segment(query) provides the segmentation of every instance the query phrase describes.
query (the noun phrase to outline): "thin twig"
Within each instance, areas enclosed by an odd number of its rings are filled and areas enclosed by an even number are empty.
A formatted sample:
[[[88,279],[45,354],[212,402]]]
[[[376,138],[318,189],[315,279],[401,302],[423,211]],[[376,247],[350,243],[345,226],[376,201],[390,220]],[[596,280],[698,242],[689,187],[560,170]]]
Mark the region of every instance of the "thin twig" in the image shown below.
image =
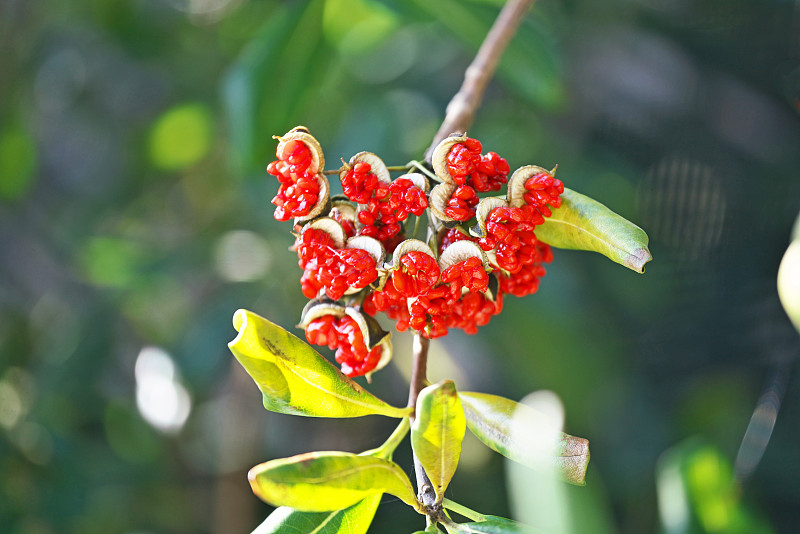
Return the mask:
[[[463,84],[447,106],[445,118],[425,155],[427,163],[431,164],[431,153],[440,141],[452,133],[465,131],[472,124],[476,111],[480,105],[486,88],[494,74],[502,54],[518,27],[524,15],[535,0],[509,0],[502,9],[466,72]],[[409,391],[408,406],[415,409],[417,398],[427,380],[426,374],[429,340],[416,333],[414,338],[413,365]],[[414,454],[414,461],[419,499],[427,508],[429,516],[440,517],[442,513],[441,504],[437,505],[435,491],[416,454]],[[429,175],[429,172],[417,162],[409,163]],[[413,423],[414,412],[410,418]]]
[[[448,104],[445,118],[425,155],[426,160],[430,163],[433,150],[440,142],[454,132],[465,132],[472,124],[475,114],[481,103],[486,87],[494,75],[500,59],[508,43],[515,33],[525,14],[535,0],[509,0],[502,9],[467,70],[461,87]]]
[[[408,406],[415,409],[417,399],[427,380],[426,374],[428,350],[430,340],[418,333],[414,336],[413,349],[413,365],[409,391]],[[430,509],[434,507],[436,503],[436,498],[435,491],[432,484],[420,462],[416,454],[413,455],[418,491],[418,499]],[[413,424],[416,413],[412,412],[410,419]]]

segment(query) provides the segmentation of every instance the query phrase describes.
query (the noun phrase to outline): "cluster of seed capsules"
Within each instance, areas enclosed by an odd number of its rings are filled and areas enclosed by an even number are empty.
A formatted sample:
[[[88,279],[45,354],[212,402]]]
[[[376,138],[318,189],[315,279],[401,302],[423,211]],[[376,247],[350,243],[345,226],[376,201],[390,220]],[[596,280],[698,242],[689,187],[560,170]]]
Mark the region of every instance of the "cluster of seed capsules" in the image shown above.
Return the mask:
[[[393,320],[398,331],[412,329],[429,339],[446,335],[451,327],[473,334],[501,311],[504,294],[521,297],[535,292],[552,256],[550,247],[536,238],[535,229],[561,204],[562,182],[553,176],[553,172],[530,164],[511,173],[507,161],[494,152],[481,155],[481,143],[464,135],[447,137],[432,153],[432,172],[409,172],[393,179],[383,160],[367,151],[354,155],[338,172],[344,194],[332,197],[324,170],[324,156],[320,145],[305,127],[297,127],[278,139],[277,160],[270,163],[266,170],[278,178],[281,187],[273,200],[276,220],[294,219],[295,249],[302,270],[301,289],[309,300],[300,323],[310,343],[331,347],[346,376],[366,376],[386,365],[391,357],[390,333],[384,331],[373,317],[380,311]],[[418,219],[427,212],[428,242],[407,237],[403,226],[412,213]],[[501,190],[507,184],[505,196],[477,196]]]

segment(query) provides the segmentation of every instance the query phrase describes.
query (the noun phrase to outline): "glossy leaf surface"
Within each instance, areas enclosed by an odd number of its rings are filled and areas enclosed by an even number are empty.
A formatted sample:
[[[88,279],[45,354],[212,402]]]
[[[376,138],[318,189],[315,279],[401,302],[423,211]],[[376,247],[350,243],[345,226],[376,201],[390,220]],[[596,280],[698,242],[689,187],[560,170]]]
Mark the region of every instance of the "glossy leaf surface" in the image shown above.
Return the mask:
[[[513,436],[526,434],[513,431],[515,421],[526,420],[541,420],[541,424],[548,424],[540,413],[525,405],[500,396],[470,392],[461,392],[460,396],[463,406],[468,428],[487,446],[514,461],[534,467],[538,465],[538,459],[532,458],[530,444],[515,440]],[[558,455],[553,461],[564,480],[574,484],[583,484],[590,456],[587,440],[561,433]],[[514,419],[515,413],[519,414],[521,409],[523,418]]]
[[[262,393],[265,408],[277,412],[298,415],[322,417],[356,417],[373,414],[379,414],[392,417],[403,417],[409,413],[409,409],[390,406],[367,391],[342,373],[304,341],[266,319],[246,310],[238,310],[233,317],[234,326],[239,334],[228,346],[237,359],[257,384]]]
[[[329,512],[302,512],[285,506],[278,508],[258,527],[251,534],[365,534],[370,526],[381,499],[381,494],[375,494],[345,509]]]
[[[598,252],[618,263],[640,273],[644,272],[644,265],[653,258],[648,249],[649,238],[642,229],[609,209],[604,205],[584,195],[565,188],[564,192],[561,196],[562,202],[560,207],[552,210],[552,216],[545,219],[545,223],[536,227],[536,237],[556,248],[584,250]]]
[[[418,507],[415,492],[408,477],[396,463],[385,459],[342,452],[314,452],[271,461],[257,465],[250,470],[248,476],[253,492],[264,501],[274,506],[287,506],[301,511],[316,512],[339,510],[349,507],[368,497],[383,493],[391,493],[413,507]]]
[[[456,534],[542,534],[542,531],[512,520],[496,516],[487,516],[485,521],[446,525],[449,533]]]
[[[443,499],[444,492],[456,469],[461,453],[462,443],[466,428],[466,422],[463,409],[453,381],[444,381],[427,387],[421,391],[417,401],[416,417],[411,432],[411,440],[414,452],[428,475],[434,487],[438,503]]]

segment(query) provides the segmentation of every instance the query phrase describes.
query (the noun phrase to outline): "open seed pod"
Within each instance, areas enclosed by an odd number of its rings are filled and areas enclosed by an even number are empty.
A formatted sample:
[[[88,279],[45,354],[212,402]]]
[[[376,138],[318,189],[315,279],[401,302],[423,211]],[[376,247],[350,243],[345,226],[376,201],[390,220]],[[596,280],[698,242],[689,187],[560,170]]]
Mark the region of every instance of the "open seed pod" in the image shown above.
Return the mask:
[[[301,314],[301,320],[297,327],[304,329],[315,319],[328,315],[332,315],[338,318],[345,316],[346,308],[339,304],[326,298],[310,300],[305,306]]]
[[[314,229],[321,230],[329,234],[332,238],[337,249],[338,248],[344,248],[346,244],[346,239],[344,230],[338,222],[329,217],[320,217],[307,224],[302,228],[301,233],[309,229]]]
[[[399,269],[401,265],[400,261],[405,254],[413,251],[417,251],[425,253],[436,259],[436,257],[432,249],[428,245],[421,241],[416,239],[407,239],[399,244],[396,248],[393,254],[392,259],[391,269]]]
[[[381,356],[379,361],[375,368],[364,376],[371,383],[371,374],[387,365],[392,357],[391,333],[383,330],[376,319],[366,314],[362,313],[355,308],[351,307],[347,307],[345,313],[356,321],[362,332],[365,345],[371,350],[377,346],[381,346]]]
[[[346,196],[339,194],[340,195],[335,195],[330,198],[331,204],[331,211],[335,210],[345,219],[351,221],[356,221],[356,207],[354,203],[349,200]]]
[[[431,159],[432,164],[435,174],[446,183],[453,184],[455,183],[447,168],[447,157],[450,151],[455,144],[465,141],[467,137],[466,133],[462,135],[454,135],[446,138],[440,142],[434,150]]]
[[[491,268],[486,254],[477,243],[466,240],[462,240],[451,244],[443,251],[439,259],[439,265],[441,272],[456,264],[466,260],[471,257],[476,257],[480,259],[485,271],[490,272]]]
[[[379,180],[385,183],[390,183],[391,179],[389,171],[382,159],[374,153],[364,151],[358,153],[351,157],[347,165],[345,165],[339,173],[340,179],[357,163],[362,162],[370,165],[370,172],[376,175]]]
[[[319,173],[316,176],[319,187],[319,193],[317,201],[307,215],[295,218],[295,224],[307,222],[323,214],[327,214],[330,210],[330,186],[327,178],[323,174]]]
[[[507,187],[507,201],[510,207],[522,207],[525,203],[524,196],[527,191],[525,188],[525,182],[531,177],[540,173],[552,174],[551,171],[535,165],[528,165],[519,168],[514,172],[508,180]]]
[[[476,217],[479,224],[469,230],[471,234],[476,237],[483,237],[486,233],[486,220],[492,211],[497,208],[508,207],[508,203],[503,199],[494,197],[490,197],[481,200],[478,204],[476,210]]]
[[[311,135],[305,126],[297,126],[288,132],[283,136],[276,136],[279,141],[276,151],[276,155],[280,160],[284,160],[288,155],[284,154],[288,141],[297,140],[301,141],[309,147],[312,155],[312,163],[309,171],[316,173],[322,173],[324,166],[324,157],[320,143]]]
[[[495,273],[489,273],[489,282],[487,290],[483,293],[486,298],[492,302],[496,302],[500,289],[499,279]]]
[[[345,234],[349,237],[354,236],[357,226],[357,216],[356,205],[343,195],[336,195],[330,198],[330,209],[328,216],[341,224],[345,230]],[[350,233],[346,230],[350,227]]]
[[[429,210],[446,226],[451,226],[458,222],[446,214],[445,210],[452,195],[458,187],[455,183],[442,183],[435,186],[431,191],[429,198]]]
[[[404,179],[409,179],[416,187],[420,189],[427,194],[430,189],[428,179],[421,173],[412,172],[401,175],[395,178],[395,180]]]
[[[381,242],[374,238],[367,236],[357,236],[347,239],[346,248],[354,248],[366,250],[374,259],[379,268],[382,264],[386,255],[385,250]]]
[[[351,248],[362,249],[368,252],[375,261],[379,274],[377,280],[373,281],[370,285],[374,287],[377,284],[379,288],[382,288],[386,278],[385,273],[384,274],[382,268],[386,255],[385,250],[381,242],[374,238],[367,236],[356,236],[347,240],[346,248]],[[351,295],[361,291],[365,288],[360,288],[350,287],[345,291],[344,295]]]

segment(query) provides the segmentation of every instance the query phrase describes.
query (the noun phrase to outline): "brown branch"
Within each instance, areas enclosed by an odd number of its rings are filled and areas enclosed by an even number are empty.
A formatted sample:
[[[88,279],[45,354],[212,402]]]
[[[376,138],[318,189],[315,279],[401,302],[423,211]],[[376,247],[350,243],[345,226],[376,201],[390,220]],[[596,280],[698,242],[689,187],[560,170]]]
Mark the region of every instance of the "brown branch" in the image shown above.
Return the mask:
[[[414,335],[413,350],[413,365],[409,391],[408,406],[415,409],[417,399],[427,380],[426,373],[428,351],[430,340],[418,333]],[[435,505],[436,498],[435,491],[416,454],[413,455],[418,491],[418,499],[430,509]],[[413,423],[415,415],[412,411],[411,422]]]
[[[525,14],[535,0],[509,0],[502,9],[467,70],[461,87],[448,104],[445,118],[425,155],[426,161],[430,162],[433,150],[440,142],[451,134],[465,132],[472,124],[475,114],[481,103],[486,87],[494,75],[500,59],[508,43],[515,33]]]
[[[514,34],[526,12],[535,0],[509,0],[502,9],[465,74],[464,82],[447,106],[445,118],[426,153],[426,160],[429,164],[433,149],[445,138],[454,132],[462,132],[471,126],[476,112],[481,103],[486,87],[494,74],[502,54]],[[430,340],[417,333],[414,338],[413,355],[413,366],[409,391],[408,406],[415,409],[418,396],[427,381],[426,374],[428,349]],[[436,505],[435,491],[416,454],[413,454],[419,499],[427,508],[429,517],[435,517],[441,513],[440,505]],[[410,418],[414,421],[414,412]]]

